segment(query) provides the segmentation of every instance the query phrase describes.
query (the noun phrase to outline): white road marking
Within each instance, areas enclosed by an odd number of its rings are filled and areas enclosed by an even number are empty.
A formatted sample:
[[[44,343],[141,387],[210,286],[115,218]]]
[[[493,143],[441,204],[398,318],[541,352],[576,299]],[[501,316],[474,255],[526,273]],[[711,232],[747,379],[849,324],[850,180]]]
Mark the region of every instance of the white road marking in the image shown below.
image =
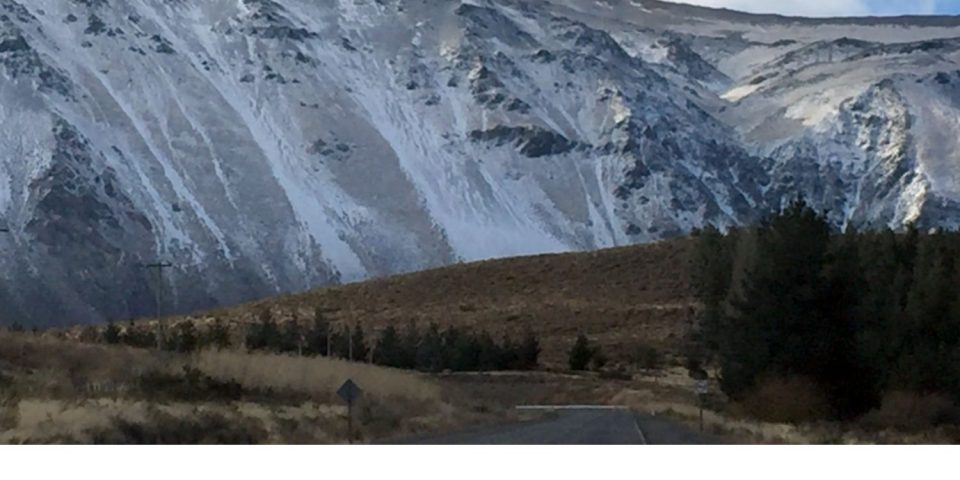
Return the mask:
[[[623,406],[601,405],[521,405],[514,408],[518,410],[630,410]],[[640,439],[641,444],[645,445],[648,444],[647,440],[640,426],[636,416],[634,413],[633,418],[635,428]]]
[[[647,440],[640,427],[636,415],[633,416],[634,420],[634,424],[638,434],[640,438],[641,444],[645,445],[648,444]]]

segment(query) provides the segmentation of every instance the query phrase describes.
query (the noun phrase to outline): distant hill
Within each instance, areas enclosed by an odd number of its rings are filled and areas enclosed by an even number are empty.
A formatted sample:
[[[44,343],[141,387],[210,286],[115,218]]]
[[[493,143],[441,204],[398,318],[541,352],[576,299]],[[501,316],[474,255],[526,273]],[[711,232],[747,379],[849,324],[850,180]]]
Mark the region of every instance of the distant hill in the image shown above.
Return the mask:
[[[519,337],[528,327],[540,336],[543,347],[542,362],[553,366],[565,362],[567,351],[581,330],[599,344],[612,359],[629,355],[637,345],[651,345],[674,351],[692,319],[695,306],[687,280],[686,263],[689,240],[672,240],[653,244],[609,249],[592,252],[531,256],[462,264],[410,274],[321,289],[164,320],[172,324],[189,319],[197,323],[212,322],[215,318],[233,325],[251,323],[264,308],[269,308],[274,319],[287,322],[295,316],[301,321],[309,321],[318,306],[327,319],[337,325],[358,324],[369,330],[380,329],[392,323],[402,330],[414,321],[422,330],[432,323],[487,330],[499,338],[504,332]]]

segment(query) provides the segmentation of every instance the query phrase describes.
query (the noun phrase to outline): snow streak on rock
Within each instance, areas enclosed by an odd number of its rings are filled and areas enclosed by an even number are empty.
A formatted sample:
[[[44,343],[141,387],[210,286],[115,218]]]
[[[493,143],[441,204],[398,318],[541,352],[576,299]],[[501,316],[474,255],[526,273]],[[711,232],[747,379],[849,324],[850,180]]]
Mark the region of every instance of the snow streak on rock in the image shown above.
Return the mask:
[[[70,323],[153,314],[159,288],[165,312],[189,310],[323,285],[485,258],[597,248],[673,237],[710,223],[722,227],[749,222],[801,193],[826,210],[837,225],[958,226],[960,197],[956,150],[960,129],[960,21],[948,18],[806,20],[742,14],[641,0],[0,0],[0,216],[12,232],[0,238],[5,285],[0,297],[5,312],[41,323]],[[144,265],[159,260],[175,263],[159,286]]]

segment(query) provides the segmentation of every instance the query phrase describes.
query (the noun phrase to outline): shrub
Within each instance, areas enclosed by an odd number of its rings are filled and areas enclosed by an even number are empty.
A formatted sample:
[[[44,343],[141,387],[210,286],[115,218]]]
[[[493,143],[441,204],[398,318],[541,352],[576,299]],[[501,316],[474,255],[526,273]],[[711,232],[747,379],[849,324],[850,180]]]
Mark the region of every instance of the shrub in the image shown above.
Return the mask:
[[[185,321],[176,325],[172,338],[166,345],[171,350],[182,353],[187,353],[195,351],[198,346],[198,339],[194,325],[192,321]]]
[[[266,440],[268,433],[259,420],[247,419],[240,421],[212,412],[201,412],[188,418],[182,418],[153,409],[144,422],[134,422],[121,418],[114,418],[110,427],[100,429],[92,433],[92,444],[155,444],[160,445],[189,444],[256,444]]]
[[[351,338],[353,354],[351,360],[358,361],[367,361],[369,357],[369,352],[363,328],[361,325],[357,325],[352,329]]]
[[[303,354],[305,339],[305,335],[297,319],[295,318],[290,321],[284,323],[278,338],[278,344],[274,346],[274,351],[280,353],[292,353]]]
[[[541,351],[539,340],[533,332],[528,330],[525,335],[524,339],[520,345],[518,354],[519,360],[518,368],[525,370],[535,369],[539,363],[539,355]]]
[[[593,370],[599,370],[603,369],[607,365],[609,360],[599,347],[594,347],[592,357],[590,362]]]
[[[653,370],[661,368],[663,364],[663,355],[657,348],[643,344],[636,347],[633,353],[633,362],[640,368],[646,370]]]
[[[121,337],[121,333],[119,328],[114,322],[109,322],[107,326],[104,330],[101,336],[101,342],[112,345],[120,343]]]
[[[324,317],[320,308],[315,308],[313,322],[311,326],[305,334],[305,340],[304,353],[308,355],[317,355],[328,356],[330,353],[327,348],[328,336],[330,333],[330,327],[329,323]]]
[[[177,401],[233,401],[240,400],[245,394],[243,387],[238,382],[231,380],[219,380],[209,376],[197,369],[189,366],[184,366],[182,371],[177,374],[173,374],[160,371],[148,371],[137,378],[136,383],[137,391],[148,398],[155,399],[161,398]]]
[[[568,363],[571,370],[580,371],[585,370],[593,358],[595,351],[590,345],[586,335],[580,334],[577,339],[575,344],[569,354]]]
[[[807,378],[801,377],[784,377],[766,376],[760,379],[755,387],[746,394],[740,404],[749,414],[763,421],[794,424],[829,419],[833,414],[828,397],[817,383]]]
[[[399,335],[395,327],[390,325],[381,332],[375,346],[373,358],[374,363],[381,365],[392,367],[401,367],[403,354],[401,342]]]
[[[867,413],[862,417],[861,422],[864,426],[882,429],[921,430],[931,428],[943,424],[957,424],[957,407],[950,398],[942,394],[932,394],[924,395],[912,392],[898,391],[893,391],[885,394],[882,399],[880,407]]]
[[[156,336],[154,332],[147,328],[138,328],[131,322],[121,336],[121,343],[138,348],[154,348],[157,344]]]
[[[219,318],[214,320],[213,324],[208,329],[203,337],[202,344],[204,346],[211,346],[219,350],[229,348],[231,344],[229,331]]]
[[[277,325],[272,318],[271,312],[265,308],[258,315],[259,319],[258,323],[251,325],[246,336],[245,343],[247,349],[252,350],[262,350],[275,351],[281,342],[281,333]]]

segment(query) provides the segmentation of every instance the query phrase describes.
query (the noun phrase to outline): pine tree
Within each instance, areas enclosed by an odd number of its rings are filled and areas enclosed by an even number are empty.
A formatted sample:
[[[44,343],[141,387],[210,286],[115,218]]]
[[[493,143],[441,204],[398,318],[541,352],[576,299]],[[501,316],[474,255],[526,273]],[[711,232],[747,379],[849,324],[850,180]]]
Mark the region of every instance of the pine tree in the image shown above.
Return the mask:
[[[418,328],[414,322],[410,322],[406,330],[402,343],[402,347],[401,368],[410,369],[417,369],[417,353],[419,349],[421,341],[421,336]]]
[[[211,346],[219,350],[230,348],[230,332],[220,319],[217,317],[207,331],[203,343],[207,346]]]
[[[416,369],[429,372],[437,372],[441,371],[442,354],[442,340],[440,335],[438,326],[432,323],[418,345],[416,356]]]
[[[274,321],[271,313],[269,309],[265,308],[260,311],[258,318],[258,322],[250,326],[245,342],[246,346],[249,350],[259,350],[276,351],[280,343],[281,334],[277,325]]]
[[[578,371],[586,370],[594,356],[595,351],[591,346],[588,339],[584,334],[580,334],[577,338],[575,343],[568,356],[568,363],[571,370]]]
[[[519,369],[519,363],[520,359],[519,352],[519,347],[513,341],[509,335],[505,333],[500,345],[500,355],[498,361],[498,370],[514,370]]]
[[[178,324],[175,331],[173,341],[169,343],[171,349],[178,352],[187,353],[195,351],[198,345],[198,339],[196,334],[196,330],[192,321],[187,320]]]
[[[330,354],[327,350],[328,335],[330,334],[330,326],[319,307],[314,310],[313,322],[311,326],[305,334],[305,354],[317,356],[326,356]]]
[[[457,359],[452,368],[458,371],[476,371],[481,370],[481,358],[483,349],[476,334],[469,334],[460,336],[458,340],[455,348],[457,352]]]
[[[369,357],[369,347],[367,346],[364,331],[362,325],[357,325],[352,330],[352,338],[353,360],[355,361],[366,362]]]
[[[716,227],[709,225],[696,235],[696,241],[691,263],[691,283],[695,294],[702,304],[702,309],[699,316],[699,327],[696,331],[696,341],[704,350],[704,357],[719,350],[719,333],[722,329],[725,302],[729,294],[734,265],[734,246],[737,239],[735,235],[728,237],[722,234]]]
[[[502,356],[501,350],[489,333],[484,331],[477,338],[478,357],[477,366],[478,370],[485,371],[495,371],[500,367],[500,363]]]
[[[531,370],[537,368],[539,361],[539,357],[541,350],[540,344],[536,335],[530,330],[528,330],[525,335],[523,340],[519,348],[519,368],[525,370]]]
[[[720,336],[721,386],[728,395],[737,398],[751,388],[762,373],[784,375],[815,375],[828,367],[834,339],[823,337],[825,322],[829,322],[818,308],[821,291],[820,276],[830,240],[830,228],[826,220],[800,200],[796,200],[780,213],[764,221],[755,231],[756,250],[749,254],[755,255],[731,301],[731,313]]]
[[[331,352],[330,356],[343,359],[348,359],[350,354],[350,335],[349,331],[341,328],[331,330],[331,339],[330,346]]]
[[[102,342],[108,344],[119,344],[121,339],[121,333],[119,328],[113,321],[109,322],[102,335]]]
[[[304,343],[303,339],[304,335],[303,330],[296,316],[292,319],[284,323],[279,336],[279,342],[274,351],[285,353],[294,353],[301,355],[304,349]]]
[[[404,357],[403,346],[398,331],[393,325],[389,325],[379,335],[374,352],[373,360],[376,364],[390,367],[399,368],[403,368],[403,355]]]

